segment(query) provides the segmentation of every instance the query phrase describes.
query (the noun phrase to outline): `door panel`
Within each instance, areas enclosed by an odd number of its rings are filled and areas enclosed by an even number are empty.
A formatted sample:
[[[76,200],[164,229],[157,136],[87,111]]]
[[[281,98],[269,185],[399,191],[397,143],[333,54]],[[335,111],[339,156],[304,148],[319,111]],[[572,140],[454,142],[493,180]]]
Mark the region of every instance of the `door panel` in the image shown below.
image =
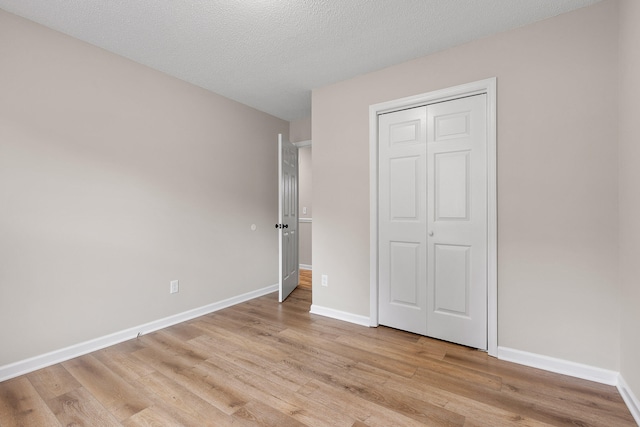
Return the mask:
[[[279,301],[283,302],[292,291],[297,287],[299,279],[298,246],[298,156],[298,150],[295,145],[283,139],[280,133],[278,142],[279,154],[279,221],[277,225],[279,234]]]
[[[436,312],[444,314],[451,314],[464,316],[468,316],[469,282],[469,269],[470,247],[466,246],[462,246],[435,244],[434,259],[435,290],[434,288],[435,303],[434,308]]]
[[[487,157],[486,94],[429,105],[427,110],[428,230],[428,269],[427,292],[428,296],[427,325],[427,335],[481,349],[487,349]]]
[[[469,220],[469,151],[461,151],[459,152],[435,154],[434,189],[435,193],[434,198],[436,217],[436,221],[451,220]]]
[[[443,114],[435,117],[433,121],[434,141],[443,141],[449,139],[456,139],[462,137],[468,137],[469,135],[470,111],[461,112],[450,114]]]
[[[420,175],[419,171],[421,158],[418,156],[398,158],[389,160],[389,183],[390,213],[391,221],[414,220],[419,220],[418,215],[418,202],[420,198],[418,193],[419,183],[417,179]]]
[[[420,270],[419,265],[420,245],[416,243],[398,242],[391,241],[390,244],[390,282],[392,285],[390,288],[390,300],[392,304],[399,304],[419,308],[419,300],[418,300],[420,281]]]
[[[379,198],[380,202],[379,229],[379,319],[381,324],[421,334],[426,333],[426,225],[426,107],[385,114],[379,117]]]

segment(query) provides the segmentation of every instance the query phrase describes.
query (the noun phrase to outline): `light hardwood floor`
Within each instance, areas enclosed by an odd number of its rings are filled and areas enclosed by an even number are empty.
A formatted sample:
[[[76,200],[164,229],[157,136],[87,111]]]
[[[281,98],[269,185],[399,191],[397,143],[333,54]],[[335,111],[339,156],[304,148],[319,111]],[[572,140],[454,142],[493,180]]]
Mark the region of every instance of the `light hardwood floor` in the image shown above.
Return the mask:
[[[310,270],[301,270],[303,269],[299,270],[299,282],[298,287],[302,289],[312,290],[312,271]]]
[[[410,426],[414,425],[455,426],[634,426],[634,421],[615,388],[499,361],[475,350],[383,327],[367,328],[309,314],[311,291],[299,287],[282,305],[277,303],[277,293],[263,297],[17,378],[0,383],[0,426],[215,426],[238,425],[295,426]]]

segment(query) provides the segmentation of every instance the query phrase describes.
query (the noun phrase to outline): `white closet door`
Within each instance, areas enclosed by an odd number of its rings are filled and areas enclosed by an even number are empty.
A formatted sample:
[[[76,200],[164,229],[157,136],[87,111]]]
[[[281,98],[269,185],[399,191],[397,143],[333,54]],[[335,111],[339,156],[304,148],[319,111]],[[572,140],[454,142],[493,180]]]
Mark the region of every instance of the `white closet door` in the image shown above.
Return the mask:
[[[427,335],[433,337],[481,349],[487,349],[487,150],[486,95],[482,94],[427,106],[427,159],[428,227]]]
[[[486,95],[482,94],[381,115],[379,119],[379,234],[378,250],[379,262],[379,323],[396,328],[481,349],[487,349],[487,148]]]
[[[426,146],[426,106],[382,115],[379,118],[379,318],[381,324],[420,334],[426,334],[427,227]]]

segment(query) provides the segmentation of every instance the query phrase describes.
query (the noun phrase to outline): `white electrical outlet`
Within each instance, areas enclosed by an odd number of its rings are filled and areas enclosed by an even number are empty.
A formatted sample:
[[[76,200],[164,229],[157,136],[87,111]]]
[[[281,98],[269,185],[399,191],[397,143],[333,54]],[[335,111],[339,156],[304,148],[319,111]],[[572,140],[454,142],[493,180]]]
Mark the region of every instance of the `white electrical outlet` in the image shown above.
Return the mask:
[[[170,292],[171,294],[180,292],[179,291],[179,282],[178,280],[174,280],[170,282]]]
[[[321,282],[322,286],[328,287],[328,275],[322,275],[321,278]]]

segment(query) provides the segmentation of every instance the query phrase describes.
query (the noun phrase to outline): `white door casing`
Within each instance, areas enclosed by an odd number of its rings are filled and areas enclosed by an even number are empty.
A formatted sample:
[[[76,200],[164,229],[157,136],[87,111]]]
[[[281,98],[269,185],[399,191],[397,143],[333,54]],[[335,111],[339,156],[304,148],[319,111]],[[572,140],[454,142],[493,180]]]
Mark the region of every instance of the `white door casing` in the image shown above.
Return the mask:
[[[298,160],[298,147],[286,140],[279,133],[278,140],[278,204],[279,208],[277,229],[279,236],[279,302],[283,302],[298,285],[299,277],[298,252]]]
[[[440,254],[430,259],[433,265],[428,266],[430,293],[434,293],[442,281],[447,278],[457,284],[449,294],[440,292],[439,299],[431,298],[430,317],[441,317],[457,321],[478,315],[468,304],[467,298],[482,300],[481,296],[470,294],[461,299],[457,293],[466,292],[471,273],[477,273],[479,269],[470,270],[476,258],[470,256],[478,251],[468,249],[471,244],[454,240],[446,242],[449,222],[462,222],[468,215],[475,215],[473,210],[476,204],[471,193],[465,194],[472,189],[471,182],[478,180],[477,176],[446,173],[452,169],[474,173],[476,169],[469,169],[471,152],[464,153],[465,147],[444,148],[446,141],[459,145],[464,144],[455,141],[456,127],[466,125],[467,118],[462,119],[453,112],[438,113],[437,105],[429,120],[434,121],[435,116],[443,117],[438,135],[437,123],[427,127],[434,130],[429,136],[433,146],[428,155],[430,165],[427,180],[433,200],[426,204],[431,207],[427,235],[432,231],[434,236],[427,236],[428,251]],[[377,326],[383,315],[378,299],[383,297],[382,280],[379,276],[384,268],[382,251],[378,251],[384,237],[378,227],[379,221],[383,221],[382,194],[378,200],[380,188],[384,187],[384,177],[379,176],[379,152],[378,127],[381,114],[434,104],[475,95],[484,94],[485,101],[477,101],[480,97],[474,97],[476,102],[483,102],[486,109],[484,123],[486,139],[485,164],[485,210],[486,216],[485,239],[486,297],[484,306],[486,311],[484,329],[487,333],[485,345],[471,344],[479,348],[487,348],[490,355],[497,356],[497,196],[496,173],[496,78],[476,82],[370,106],[370,242],[370,290],[370,326]],[[435,198],[441,196],[440,212],[436,211]],[[427,335],[437,336],[440,332],[431,330]],[[458,267],[461,263],[466,265],[461,271]],[[435,175],[440,172],[439,183]],[[443,339],[451,339],[444,335]]]

